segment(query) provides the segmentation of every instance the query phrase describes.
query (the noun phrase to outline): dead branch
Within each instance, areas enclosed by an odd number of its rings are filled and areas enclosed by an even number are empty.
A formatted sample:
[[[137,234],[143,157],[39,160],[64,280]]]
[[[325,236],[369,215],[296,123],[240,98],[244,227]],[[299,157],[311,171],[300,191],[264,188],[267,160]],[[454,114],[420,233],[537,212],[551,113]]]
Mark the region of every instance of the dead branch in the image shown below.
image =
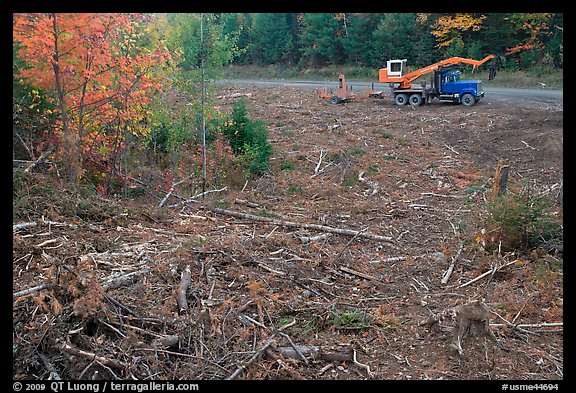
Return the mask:
[[[272,268],[261,262],[259,262],[258,265],[259,266],[264,269],[271,272],[272,273],[280,275],[286,275],[286,273],[282,271],[276,270]]]
[[[300,355],[307,356],[313,359],[317,359],[319,358],[326,361],[351,361],[353,358],[353,354],[349,351],[326,351],[317,346],[309,345],[295,345],[296,349],[291,346],[287,347],[278,347],[277,349],[283,357],[293,359],[302,360]]]
[[[283,347],[278,347],[277,349],[284,358],[288,358],[300,360],[306,359],[306,356],[310,356],[313,359],[319,358],[320,349],[318,346],[306,345],[293,345],[295,346]]]
[[[37,226],[37,223],[35,222],[25,222],[27,223],[14,224],[13,227],[13,233],[20,231],[20,230],[28,228]]]
[[[180,339],[181,338],[177,335],[170,335],[166,336],[163,336],[156,339],[152,341],[152,345],[156,347],[161,347],[168,348],[173,346],[179,343]]]
[[[496,267],[492,269],[487,271],[479,276],[459,286],[458,288],[462,288],[471,284],[479,280],[488,275],[489,275],[493,274],[502,269],[517,262],[517,260],[515,260],[498,267]]]
[[[107,366],[113,367],[117,369],[124,370],[128,368],[126,364],[112,359],[105,358],[89,352],[81,350],[77,348],[73,347],[67,343],[65,343],[58,348],[64,352],[68,353],[72,355],[83,357],[90,360],[94,360]]]
[[[137,271],[128,273],[120,276],[107,279],[101,286],[106,290],[115,289],[131,283],[132,283],[136,276],[147,273],[151,270],[149,269],[144,269]]]
[[[259,204],[240,199],[235,199],[234,203],[236,204],[243,205],[253,208],[259,208],[260,206]]]
[[[448,270],[444,276],[441,281],[442,284],[446,284],[449,280],[455,266],[455,264],[461,253],[464,245],[465,244],[461,243],[456,255],[452,258],[452,262]]]
[[[356,352],[357,351],[353,350],[353,360],[354,364],[366,369],[369,376],[372,377],[374,376],[370,369],[369,365],[363,364],[357,361],[356,356]]]
[[[314,174],[310,176],[311,179],[317,176],[320,172],[320,167],[325,153],[323,149],[321,149],[320,152],[319,159],[316,166],[314,170]]]
[[[194,175],[189,175],[181,180],[172,184],[171,188],[161,201],[158,206],[160,209],[174,191],[177,186],[189,179]]]
[[[392,263],[401,261],[406,260],[406,257],[402,256],[398,256],[400,257],[393,257],[387,258],[381,261],[383,263]]]
[[[515,329],[535,328],[540,329],[538,328],[557,327],[563,327],[563,321],[558,323],[541,323],[529,324],[499,323],[490,323],[490,327],[498,328],[501,327],[509,327]],[[558,330],[550,330],[550,332],[555,332]],[[539,332],[545,332],[548,330],[542,330]]]
[[[308,236],[300,236],[299,238],[302,243],[308,243],[314,241],[324,240],[328,238],[330,235],[330,233],[321,234],[321,235],[306,237]]]
[[[226,378],[226,380],[233,380],[242,372],[252,365],[261,354],[273,343],[273,339],[271,339],[265,344],[257,351],[254,354],[247,362],[236,369],[231,375]]]
[[[335,258],[336,260],[340,258],[343,253],[350,245],[356,238],[366,231],[367,231],[368,228],[366,228],[361,231],[360,231],[355,235],[353,236],[351,240],[347,242],[347,244],[343,247]]]
[[[13,293],[13,299],[15,299],[21,296],[24,296],[29,294],[33,292],[39,291],[44,289],[48,289],[52,287],[54,285],[50,284],[43,284],[41,285],[40,285]]]
[[[339,269],[342,271],[355,275],[368,280],[376,280],[376,278],[375,277],[358,271],[348,268],[344,266],[340,266]]]
[[[42,162],[51,154],[57,149],[57,145],[52,145],[49,149],[44,152],[39,158],[27,167],[24,171],[25,173],[29,173],[32,169]]]
[[[211,193],[220,192],[227,190],[227,187],[223,187],[222,189],[218,189],[210,190],[203,192],[183,201],[170,205],[166,206],[169,208],[173,208],[181,206],[189,203],[196,202],[198,198],[202,197]]]
[[[19,133],[16,132],[14,133],[27,152],[31,160],[35,159],[34,158],[34,156],[29,148],[23,140]]]
[[[187,266],[182,273],[181,278],[181,282],[177,292],[177,300],[179,307],[179,312],[187,312],[188,308],[187,298],[186,297],[186,293],[188,289],[191,284],[191,273],[190,266]]]
[[[240,218],[248,219],[254,221],[275,225],[308,229],[332,233],[349,236],[359,236],[378,241],[393,242],[393,238],[389,237],[377,235],[367,232],[339,228],[335,228],[323,225],[294,222],[271,218],[253,215],[219,208],[212,208],[211,210],[215,213]]]
[[[368,186],[372,188],[371,196],[375,195],[379,192],[380,188],[379,184],[364,177],[364,171],[361,171],[358,175],[358,180],[363,183],[367,184]]]
[[[296,380],[306,380],[306,378],[296,371],[291,369],[288,365],[283,362],[281,358],[277,355],[269,348],[268,348],[263,352],[265,353],[267,357],[276,362],[284,369],[288,372],[291,377],[292,378]]]
[[[40,353],[38,353],[39,357],[43,364],[49,372],[50,374],[50,378],[48,379],[55,380],[60,380],[62,379],[55,367],[52,364],[44,354]]]
[[[224,99],[228,98],[233,99],[231,98],[246,97],[250,97],[253,95],[250,93],[232,93],[234,94],[226,95],[220,95],[215,98],[218,99]]]

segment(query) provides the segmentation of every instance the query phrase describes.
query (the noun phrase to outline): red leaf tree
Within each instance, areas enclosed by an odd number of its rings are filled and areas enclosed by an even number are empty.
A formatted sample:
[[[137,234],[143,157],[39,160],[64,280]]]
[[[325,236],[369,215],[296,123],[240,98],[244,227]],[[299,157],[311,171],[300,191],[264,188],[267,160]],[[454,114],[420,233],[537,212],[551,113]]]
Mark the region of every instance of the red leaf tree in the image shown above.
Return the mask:
[[[53,91],[58,103],[59,118],[56,125],[59,136],[59,153],[71,182],[78,182],[88,162],[98,166],[103,173],[112,174],[119,154],[124,150],[127,135],[143,136],[147,133],[147,106],[154,91],[160,89],[158,70],[171,61],[168,50],[137,45],[143,31],[143,15],[133,14],[74,13],[69,14],[13,14],[13,39],[19,43],[18,55],[30,68],[20,69],[17,76],[27,81],[31,85]]]

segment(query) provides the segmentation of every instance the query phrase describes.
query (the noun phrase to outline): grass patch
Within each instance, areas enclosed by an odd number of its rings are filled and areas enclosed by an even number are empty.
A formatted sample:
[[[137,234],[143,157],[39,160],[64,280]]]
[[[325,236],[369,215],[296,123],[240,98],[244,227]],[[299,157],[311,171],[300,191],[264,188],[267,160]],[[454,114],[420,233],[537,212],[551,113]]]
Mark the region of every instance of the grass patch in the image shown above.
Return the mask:
[[[295,169],[295,165],[293,162],[287,161],[285,161],[280,164],[280,169],[283,170],[291,170]]]
[[[302,194],[303,190],[302,191],[302,187],[298,186],[289,186],[287,190],[288,194],[292,195],[297,194]]]
[[[385,153],[383,156],[383,159],[389,161],[397,161],[405,163],[409,162],[409,159],[407,158],[394,155]]]
[[[350,331],[356,331],[361,332],[373,327],[373,318],[368,314],[361,310],[342,310],[336,309],[332,314],[328,322],[330,325],[339,330]]]
[[[378,129],[373,131],[374,134],[384,139],[393,139],[394,137],[394,135],[392,131],[387,129]]]
[[[342,181],[342,186],[348,187],[352,187],[359,183],[358,177],[358,173],[356,172],[352,172],[352,173],[347,175]]]

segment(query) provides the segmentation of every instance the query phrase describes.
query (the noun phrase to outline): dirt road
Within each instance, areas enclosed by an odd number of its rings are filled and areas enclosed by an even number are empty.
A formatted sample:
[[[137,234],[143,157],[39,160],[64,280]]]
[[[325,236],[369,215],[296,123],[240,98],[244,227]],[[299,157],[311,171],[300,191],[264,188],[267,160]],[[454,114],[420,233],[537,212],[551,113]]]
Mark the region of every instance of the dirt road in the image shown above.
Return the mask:
[[[563,90],[549,89],[544,87],[540,89],[520,88],[509,88],[486,86],[486,83],[483,88],[486,93],[486,99],[501,100],[505,100],[513,102],[518,101],[533,101],[558,105],[563,103]],[[337,89],[338,83],[329,81],[288,80],[278,79],[262,80],[240,79],[227,79],[216,82],[219,84],[224,85],[234,84],[258,86],[277,87],[291,87],[300,88],[304,90],[313,90],[325,87]],[[352,89],[360,92],[367,88],[385,91],[389,90],[388,84],[378,83],[371,83],[362,81],[348,80],[347,83]]]

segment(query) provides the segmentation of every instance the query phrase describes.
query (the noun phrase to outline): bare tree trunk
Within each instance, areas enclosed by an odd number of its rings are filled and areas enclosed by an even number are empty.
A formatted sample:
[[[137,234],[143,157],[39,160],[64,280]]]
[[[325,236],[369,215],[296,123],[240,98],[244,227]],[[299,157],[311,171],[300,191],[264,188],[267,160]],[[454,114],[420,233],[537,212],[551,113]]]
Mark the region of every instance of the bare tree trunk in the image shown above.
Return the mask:
[[[58,42],[60,32],[58,31],[57,18],[55,13],[51,15],[53,22],[53,31],[54,49],[52,65],[55,78],[55,85],[58,99],[62,115],[62,124],[65,140],[64,142],[66,150],[68,154],[68,158],[65,163],[70,183],[76,183],[81,173],[80,153],[77,141],[77,135],[70,130],[66,103],[62,89],[62,82],[60,72],[60,67],[59,62],[60,58]]]

